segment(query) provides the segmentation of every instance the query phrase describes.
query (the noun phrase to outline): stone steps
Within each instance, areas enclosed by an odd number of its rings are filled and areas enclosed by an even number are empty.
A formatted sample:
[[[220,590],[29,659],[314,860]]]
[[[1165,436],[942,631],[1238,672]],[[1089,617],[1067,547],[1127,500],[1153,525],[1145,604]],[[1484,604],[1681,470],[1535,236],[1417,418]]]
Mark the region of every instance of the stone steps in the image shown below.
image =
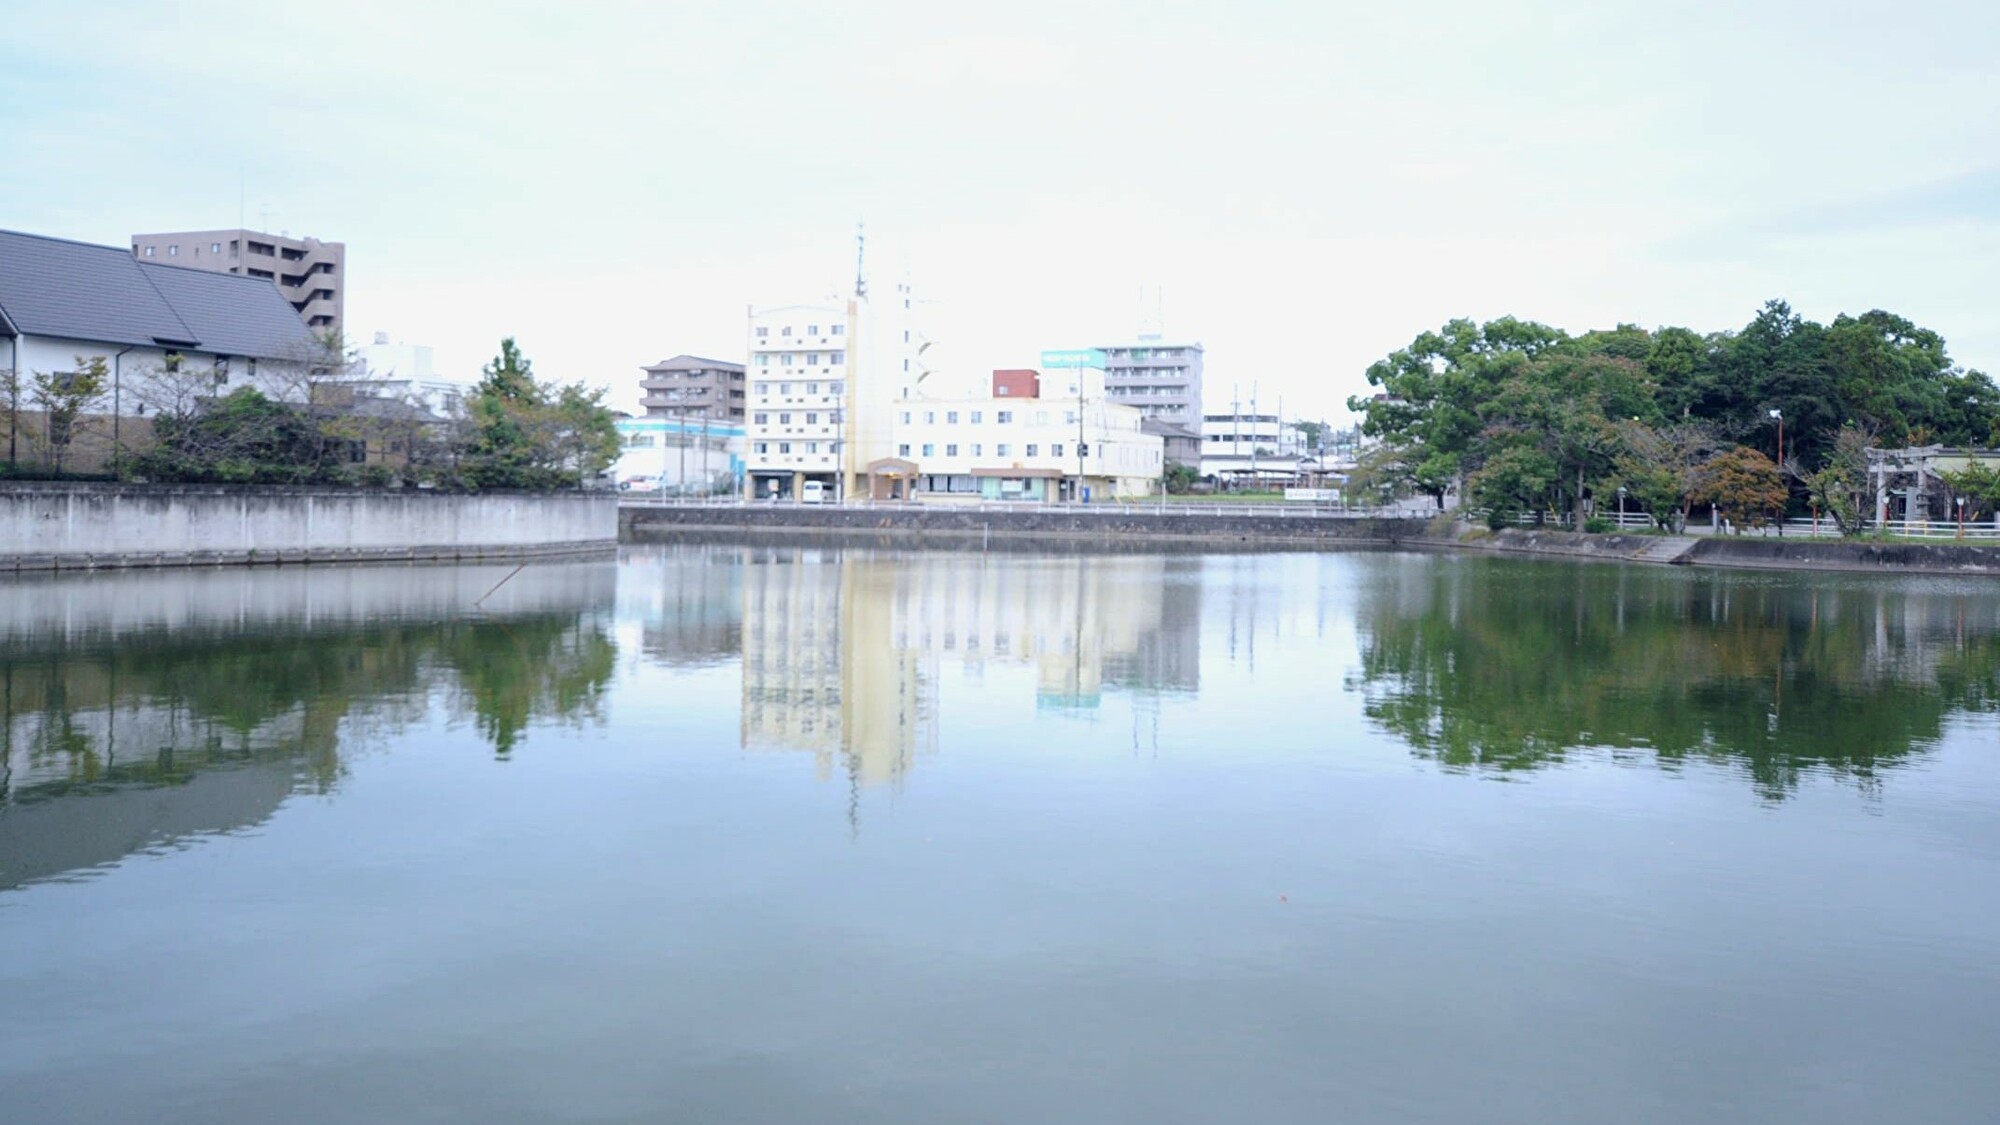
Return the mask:
[[[1656,539],[1627,557],[1632,561],[1666,564],[1680,564],[1698,543],[1696,538],[1684,536],[1670,536]]]

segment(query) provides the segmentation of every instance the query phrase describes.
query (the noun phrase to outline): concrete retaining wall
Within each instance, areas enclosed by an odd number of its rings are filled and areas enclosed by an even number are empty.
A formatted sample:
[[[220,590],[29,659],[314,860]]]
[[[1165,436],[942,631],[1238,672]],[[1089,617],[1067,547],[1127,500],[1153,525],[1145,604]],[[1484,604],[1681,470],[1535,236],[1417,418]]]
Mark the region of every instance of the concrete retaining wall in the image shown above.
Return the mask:
[[[147,566],[395,560],[507,558],[611,548],[618,531],[615,497],[607,493],[520,493],[442,494],[421,490],[378,491],[307,488],[19,483],[0,485],[0,571]]]
[[[723,529],[761,534],[798,534],[804,532],[874,535],[888,541],[974,541],[1002,537],[1129,542],[1350,544],[1411,545],[1434,541],[1427,522],[1413,519],[1326,519],[1279,515],[1222,515],[1175,512],[1097,512],[1027,507],[1017,510],[935,508],[929,509],[870,510],[864,507],[751,506],[702,506],[620,509],[619,531],[627,539],[642,539],[696,529]]]
[[[1687,556],[1691,565],[1729,568],[1907,572],[2000,575],[2000,547],[1946,543],[1925,544],[1724,537],[1703,538]]]

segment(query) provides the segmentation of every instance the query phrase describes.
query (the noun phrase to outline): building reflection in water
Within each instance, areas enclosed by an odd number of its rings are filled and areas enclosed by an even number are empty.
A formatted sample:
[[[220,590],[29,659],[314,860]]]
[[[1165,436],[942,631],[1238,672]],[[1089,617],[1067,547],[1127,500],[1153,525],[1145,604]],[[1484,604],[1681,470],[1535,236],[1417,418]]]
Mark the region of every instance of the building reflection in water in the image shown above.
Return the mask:
[[[183,570],[17,580],[0,586],[0,890],[108,864],[126,855],[260,824],[295,792],[333,792],[353,755],[440,715],[464,720],[504,758],[538,721],[595,722],[616,661],[608,625],[617,569],[608,562],[531,565],[510,576],[511,566],[306,568],[279,570]]]
[[[997,665],[1033,669],[1036,706],[1047,711],[1095,713],[1107,691],[1125,691],[1151,700],[1164,692],[1192,692],[1199,686],[1199,559],[1191,557],[1055,556],[953,553],[883,554],[853,550],[773,548],[745,552],[742,585],[742,745],[749,749],[805,750],[813,754],[823,777],[843,772],[862,785],[898,781],[939,743],[938,673],[950,661],[977,677]]]

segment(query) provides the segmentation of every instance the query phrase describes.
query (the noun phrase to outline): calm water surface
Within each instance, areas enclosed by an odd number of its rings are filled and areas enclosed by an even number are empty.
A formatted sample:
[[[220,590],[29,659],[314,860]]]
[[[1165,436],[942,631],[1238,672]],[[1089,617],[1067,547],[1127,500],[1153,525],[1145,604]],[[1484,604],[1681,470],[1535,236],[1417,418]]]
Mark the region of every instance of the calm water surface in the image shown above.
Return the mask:
[[[474,607],[512,567],[159,572],[0,583],[0,1121],[1992,1122],[2000,1097],[2000,586],[1976,581],[1702,573],[1396,554],[1105,555],[922,553],[706,545],[630,549],[618,562],[530,566]]]

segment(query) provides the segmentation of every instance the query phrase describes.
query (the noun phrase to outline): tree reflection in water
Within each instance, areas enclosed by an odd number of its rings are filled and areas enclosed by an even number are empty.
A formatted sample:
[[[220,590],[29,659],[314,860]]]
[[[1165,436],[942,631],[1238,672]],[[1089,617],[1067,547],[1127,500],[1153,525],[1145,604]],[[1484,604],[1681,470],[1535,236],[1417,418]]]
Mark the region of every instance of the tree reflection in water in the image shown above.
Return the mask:
[[[1357,602],[1360,665],[1349,686],[1363,694],[1367,716],[1425,757],[1452,769],[1507,772],[1558,764],[1575,748],[1644,750],[1665,766],[1698,757],[1741,767],[1767,799],[1783,799],[1810,771],[1825,771],[1873,786],[1881,771],[1933,746],[1954,714],[1994,711],[2000,672],[2000,629],[1990,592],[1843,576],[1723,575],[1507,560],[1464,559],[1375,569]]]

